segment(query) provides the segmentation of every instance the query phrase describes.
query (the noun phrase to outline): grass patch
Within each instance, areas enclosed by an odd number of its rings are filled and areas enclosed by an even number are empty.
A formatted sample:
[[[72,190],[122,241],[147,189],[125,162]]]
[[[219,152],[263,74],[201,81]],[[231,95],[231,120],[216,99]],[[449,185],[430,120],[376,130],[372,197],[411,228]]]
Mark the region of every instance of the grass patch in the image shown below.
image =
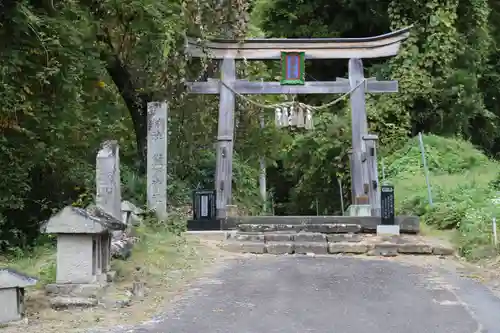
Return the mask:
[[[424,140],[432,190],[433,206],[429,206],[427,191],[418,142],[418,138],[411,139],[404,147],[385,158],[386,172],[389,181],[394,184],[396,195],[396,209],[399,214],[416,214],[420,216],[423,223],[423,229],[428,228],[427,232],[437,232],[434,230],[451,230],[448,236],[452,238],[459,248],[459,253],[468,259],[475,260],[490,256],[496,255],[497,251],[492,245],[491,219],[495,216],[500,217],[500,206],[494,202],[499,188],[496,184],[500,165],[498,161],[488,159],[482,152],[476,149],[469,143],[463,140],[444,138],[431,135],[424,136]]]
[[[13,254],[7,257],[0,258],[0,266],[10,268],[39,279],[37,286],[37,288],[41,288],[46,284],[54,282],[56,277],[56,250],[54,246],[47,245],[36,247],[32,252],[21,252]]]
[[[189,269],[194,267],[199,259],[197,250],[195,245],[188,241],[185,237],[179,236],[159,228],[151,228],[142,227],[135,230],[141,241],[134,246],[131,258],[125,261],[115,259],[112,263],[112,269],[117,272],[118,281],[127,281],[138,275],[142,278],[151,282],[162,283],[169,280],[169,271],[180,269]],[[139,268],[139,274],[137,268]]]

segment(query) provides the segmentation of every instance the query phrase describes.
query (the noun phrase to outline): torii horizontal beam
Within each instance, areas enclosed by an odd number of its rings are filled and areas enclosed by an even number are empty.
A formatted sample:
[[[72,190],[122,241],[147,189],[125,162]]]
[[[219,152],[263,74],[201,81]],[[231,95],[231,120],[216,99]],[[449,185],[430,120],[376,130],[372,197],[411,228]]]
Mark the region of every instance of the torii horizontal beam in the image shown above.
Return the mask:
[[[307,82],[303,85],[283,85],[279,82],[263,82],[242,80],[238,80],[230,82],[223,82],[239,94],[253,95],[258,94],[327,94],[348,93],[351,89],[349,79],[337,78],[337,81],[311,81]],[[210,79],[206,82],[187,82],[188,92],[192,94],[219,94],[221,90],[221,82],[217,79]],[[366,87],[365,92],[370,93],[383,93],[398,92],[398,81],[378,81],[372,77],[366,80]]]
[[[198,40],[188,38],[185,49],[187,54],[193,57],[202,57],[207,56],[213,59],[224,59],[222,58],[257,60],[276,60],[280,59],[282,51],[305,51],[305,59],[337,59],[360,58],[376,58],[394,56],[398,53],[401,42],[409,37],[411,26],[396,31],[374,37],[356,38],[315,38],[311,39],[299,38],[291,39],[275,38],[235,40],[214,39],[204,43]]]

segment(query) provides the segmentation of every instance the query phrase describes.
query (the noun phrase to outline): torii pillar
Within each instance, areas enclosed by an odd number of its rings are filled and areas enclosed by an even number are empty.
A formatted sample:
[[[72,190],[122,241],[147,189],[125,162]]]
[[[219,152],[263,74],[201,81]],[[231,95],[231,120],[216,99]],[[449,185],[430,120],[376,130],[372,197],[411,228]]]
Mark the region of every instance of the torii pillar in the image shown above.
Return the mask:
[[[398,81],[379,81],[374,78],[367,78],[363,84],[364,75],[362,59],[352,58],[349,61],[348,71],[349,79],[337,78],[337,81],[344,82],[348,81],[350,86],[353,90],[350,96],[351,111],[352,149],[352,155],[350,155],[351,180],[353,203],[355,205],[370,204],[371,208],[371,216],[380,216],[380,197],[378,173],[378,165],[376,155],[376,146],[377,136],[368,133],[368,128],[365,98],[365,93],[390,93],[398,92]]]

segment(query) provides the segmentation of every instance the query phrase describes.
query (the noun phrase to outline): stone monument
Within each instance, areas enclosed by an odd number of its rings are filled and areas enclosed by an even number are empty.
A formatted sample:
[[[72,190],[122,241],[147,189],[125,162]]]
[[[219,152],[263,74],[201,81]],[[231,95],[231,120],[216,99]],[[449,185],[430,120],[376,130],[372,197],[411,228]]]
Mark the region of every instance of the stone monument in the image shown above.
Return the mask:
[[[148,121],[147,136],[147,204],[149,209],[156,211],[159,218],[166,218],[167,210],[167,149],[168,123],[167,116],[168,110],[166,102],[153,102],[148,104],[148,112],[147,117]]]
[[[109,140],[102,143],[101,148],[98,153],[96,159],[96,205],[115,218],[119,220],[122,218],[121,205],[121,182],[120,175],[119,152],[119,147],[117,141],[113,140]],[[113,234],[113,238],[121,238],[121,232],[116,230]]]

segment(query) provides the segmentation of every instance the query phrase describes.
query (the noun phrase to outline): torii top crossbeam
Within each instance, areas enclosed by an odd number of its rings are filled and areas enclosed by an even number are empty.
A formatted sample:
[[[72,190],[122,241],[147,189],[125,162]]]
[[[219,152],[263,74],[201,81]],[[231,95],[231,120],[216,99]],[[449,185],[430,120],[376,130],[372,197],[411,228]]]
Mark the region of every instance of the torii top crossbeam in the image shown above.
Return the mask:
[[[271,38],[259,38],[240,40],[213,39],[205,43],[188,38],[186,48],[187,54],[193,57],[201,57],[206,56],[206,51],[210,52],[209,57],[215,59],[221,59],[225,58],[261,60],[270,59],[280,59],[281,52],[286,51],[307,50],[306,59],[335,59],[364,58],[376,58],[394,56],[398,53],[401,42],[408,38],[411,27],[407,27],[399,30],[378,36],[361,38],[297,38],[293,39]]]

